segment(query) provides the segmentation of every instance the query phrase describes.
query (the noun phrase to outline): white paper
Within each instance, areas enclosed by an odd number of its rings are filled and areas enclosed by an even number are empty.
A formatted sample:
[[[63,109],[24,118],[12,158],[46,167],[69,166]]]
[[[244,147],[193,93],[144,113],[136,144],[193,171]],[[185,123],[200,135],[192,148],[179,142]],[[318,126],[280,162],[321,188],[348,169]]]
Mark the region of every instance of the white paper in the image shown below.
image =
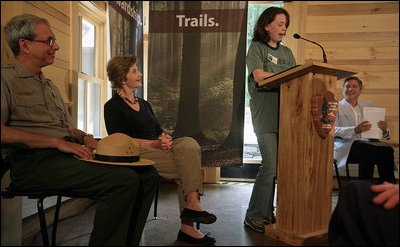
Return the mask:
[[[378,127],[378,122],[380,121],[384,121],[385,119],[385,108],[373,107],[364,107],[363,110],[363,121],[369,121],[372,125],[371,129],[362,133],[361,134],[361,139],[382,139],[383,134],[382,130]]]

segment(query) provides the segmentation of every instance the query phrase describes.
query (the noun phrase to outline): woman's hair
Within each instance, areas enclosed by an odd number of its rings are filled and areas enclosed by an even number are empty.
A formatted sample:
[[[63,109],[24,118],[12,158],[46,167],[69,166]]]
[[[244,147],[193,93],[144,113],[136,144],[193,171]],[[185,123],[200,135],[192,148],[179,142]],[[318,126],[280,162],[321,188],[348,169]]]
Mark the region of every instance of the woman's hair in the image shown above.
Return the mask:
[[[285,14],[287,20],[286,25],[285,23],[287,29],[288,28],[290,23],[290,18],[289,14],[285,9],[277,7],[269,7],[261,14],[254,28],[254,31],[252,41],[258,41],[262,42],[267,43],[270,41],[270,37],[268,33],[265,29],[266,26],[274,21],[276,15],[281,14]]]
[[[34,40],[36,36],[36,23],[44,23],[50,26],[49,22],[45,19],[34,15],[28,14],[23,14],[14,17],[6,24],[5,29],[5,36],[6,40],[14,55],[18,55],[20,52],[19,40],[22,39]]]
[[[111,83],[111,87],[114,89],[118,89],[122,87],[122,82],[126,81],[126,76],[128,73],[130,68],[137,63],[137,56],[131,55],[133,56],[116,56],[109,60],[108,64],[107,65],[107,75]]]
[[[344,81],[342,87],[343,89],[345,85],[349,80],[356,80],[358,82],[360,90],[361,88],[362,90],[362,82],[358,77],[352,76],[351,77],[347,77]]]

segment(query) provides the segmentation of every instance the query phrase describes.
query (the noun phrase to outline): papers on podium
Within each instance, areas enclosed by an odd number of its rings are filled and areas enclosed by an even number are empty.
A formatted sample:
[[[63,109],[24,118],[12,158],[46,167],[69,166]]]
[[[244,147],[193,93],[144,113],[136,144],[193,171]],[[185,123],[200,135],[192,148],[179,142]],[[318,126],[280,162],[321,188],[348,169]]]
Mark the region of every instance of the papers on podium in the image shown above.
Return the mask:
[[[361,138],[362,140],[371,139],[382,139],[383,134],[382,130],[378,127],[378,122],[380,121],[384,121],[385,119],[385,108],[373,107],[364,107],[363,110],[363,121],[369,121],[372,125],[371,129],[362,133],[361,134]]]

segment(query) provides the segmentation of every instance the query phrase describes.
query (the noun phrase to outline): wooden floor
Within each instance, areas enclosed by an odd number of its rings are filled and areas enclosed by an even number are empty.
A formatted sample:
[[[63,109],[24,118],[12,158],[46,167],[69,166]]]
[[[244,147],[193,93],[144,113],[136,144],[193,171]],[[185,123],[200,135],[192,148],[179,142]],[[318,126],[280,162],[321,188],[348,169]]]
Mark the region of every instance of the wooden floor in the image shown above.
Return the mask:
[[[201,200],[204,209],[217,215],[218,219],[214,224],[208,225],[200,224],[200,230],[204,233],[209,232],[212,237],[216,238],[216,246],[273,246],[278,244],[266,239],[265,234],[254,232],[243,225],[244,218],[248,205],[253,186],[253,183],[244,183],[232,182],[234,183],[212,184],[205,184],[205,195]],[[158,206],[158,215],[157,219],[153,219],[153,205],[150,211],[141,242],[141,246],[190,246],[190,244],[182,242],[176,240],[180,225],[178,205],[178,200],[176,192],[176,185],[168,183],[161,183],[160,194]],[[62,246],[87,246],[91,232],[94,214],[95,204],[93,203],[83,210],[76,216],[65,219],[59,222],[57,233],[57,245]],[[27,246],[31,246],[42,245],[40,232],[24,237],[22,245]],[[332,211],[336,205],[338,192],[334,189],[332,201]]]

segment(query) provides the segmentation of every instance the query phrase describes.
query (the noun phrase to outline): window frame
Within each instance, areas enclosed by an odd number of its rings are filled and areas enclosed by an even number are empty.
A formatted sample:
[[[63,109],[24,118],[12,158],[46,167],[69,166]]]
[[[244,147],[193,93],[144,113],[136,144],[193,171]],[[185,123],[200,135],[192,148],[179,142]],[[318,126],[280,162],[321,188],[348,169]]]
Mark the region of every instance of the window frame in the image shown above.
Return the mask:
[[[73,100],[72,117],[75,125],[78,129],[78,112],[79,97],[82,92],[79,92],[78,87],[79,79],[84,80],[84,96],[85,100],[84,105],[85,112],[83,128],[79,128],[81,130],[86,132],[88,128],[88,88],[89,82],[101,85],[100,86],[101,101],[100,110],[100,135],[94,135],[98,138],[101,138],[107,135],[104,123],[103,114],[103,107],[102,107],[107,100],[107,78],[105,73],[105,69],[107,58],[107,31],[106,27],[107,19],[107,15],[106,11],[100,9],[95,5],[88,1],[72,2],[71,28],[72,38],[72,54],[71,52],[73,86],[72,95]],[[84,19],[92,24],[96,27],[95,38],[95,74],[94,76],[82,73],[82,39],[81,35],[82,25],[82,19]]]

